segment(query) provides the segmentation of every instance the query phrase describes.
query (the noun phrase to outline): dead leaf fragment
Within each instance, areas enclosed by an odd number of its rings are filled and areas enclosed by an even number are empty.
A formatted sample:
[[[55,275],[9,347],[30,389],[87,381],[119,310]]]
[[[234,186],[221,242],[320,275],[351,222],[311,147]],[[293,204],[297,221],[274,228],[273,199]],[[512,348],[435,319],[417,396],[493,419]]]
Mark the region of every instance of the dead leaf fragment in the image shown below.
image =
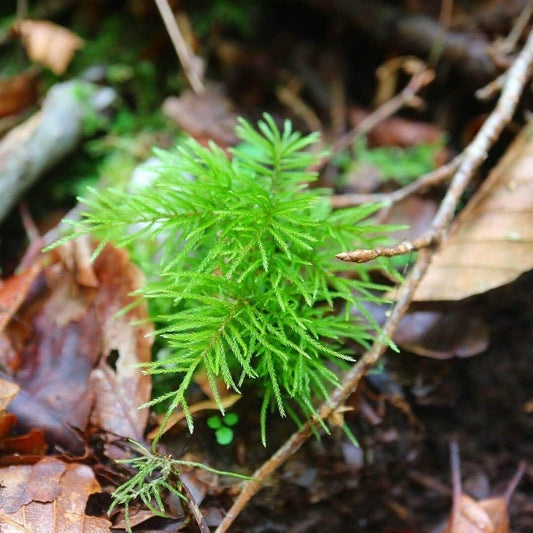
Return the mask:
[[[85,509],[88,498],[91,494],[102,491],[89,466],[73,463],[67,464],[54,458],[47,457],[32,466],[23,465],[0,468],[0,520],[10,526],[2,526],[2,531],[28,531],[35,532],[42,531],[58,533],[68,531],[93,532],[105,532],[110,530],[110,522],[103,518],[85,515]],[[23,529],[18,529],[16,525],[20,525]]]
[[[41,266],[40,262],[36,262],[30,268],[19,274],[12,276],[3,282],[0,281],[0,331],[2,331],[24,300],[28,292],[36,277],[41,270]]]
[[[170,118],[182,129],[201,142],[212,140],[224,148],[235,145],[237,141],[234,131],[237,121],[237,115],[231,111],[231,105],[229,101],[217,87],[210,87],[205,93],[197,94],[192,91],[186,91],[179,97],[168,97],[163,104],[163,112]]]
[[[78,49],[82,48],[84,43],[82,39],[74,33],[63,27],[48,21],[26,19],[21,21],[16,24],[14,29],[21,37],[29,57],[34,62],[42,64],[48,67],[57,75],[64,73],[75,53]]]
[[[38,429],[31,429],[26,435],[9,436],[17,421],[17,416],[6,412],[9,405],[16,397],[20,390],[19,386],[7,380],[0,378],[0,460],[1,464],[11,464],[11,462],[34,462],[37,457],[44,456],[48,448],[42,431]]]
[[[524,129],[475,195],[453,224],[448,237],[437,252],[414,297],[414,301],[445,300],[460,300],[475,294],[479,294],[511,282],[533,268],[533,174],[533,123],[529,123]]]
[[[454,490],[453,491],[453,505],[449,521],[443,533],[510,533],[510,526],[508,512],[510,500],[526,469],[525,463],[521,463],[503,495],[477,501],[462,492],[461,481],[459,449],[455,441],[450,446]]]
[[[505,530],[496,530],[493,522],[490,516],[481,506],[481,505],[468,495],[462,494],[459,503],[459,510],[456,519],[450,522],[444,533],[505,533]]]
[[[443,138],[444,134],[443,130],[430,123],[406,119],[399,117],[390,117],[378,123],[369,133],[367,137],[369,147],[386,146],[411,147],[423,143],[432,144],[436,143]],[[351,106],[349,113],[350,126],[355,127],[372,112],[365,108],[357,106]]]
[[[0,76],[0,118],[19,113],[35,103],[38,98],[38,67],[32,67],[31,69],[16,75],[8,77]]]
[[[99,365],[91,372],[91,384],[95,401],[91,419],[94,424],[107,431],[123,437],[141,440],[145,429],[149,414],[148,409],[138,408],[150,399],[151,387],[151,379],[149,375],[143,375],[137,365],[151,361],[151,351],[153,326],[148,320],[148,310],[145,302],[135,307],[125,315],[115,316],[121,309],[132,303],[131,293],[144,285],[144,277],[140,270],[132,264],[126,251],[107,246],[94,263],[94,269],[99,285],[97,298],[95,303],[98,320],[102,327],[102,355]],[[116,361],[109,361],[113,353],[117,355]],[[138,325],[132,326],[132,321]]]
[[[487,325],[483,318],[474,313],[468,308],[458,308],[444,309],[435,304],[423,310],[413,310],[406,313],[400,322],[392,338],[395,343],[402,348],[416,354],[436,359],[449,359],[455,357],[464,358],[480,354],[486,350],[490,341],[490,333]],[[387,307],[367,302],[364,307],[381,326],[386,320]]]
[[[441,311],[428,311],[413,311],[408,313],[403,317],[393,338],[396,343],[404,349],[416,354],[437,359],[448,359],[454,357],[464,358],[480,354],[486,350],[490,341],[490,336],[488,326],[482,318],[476,315],[469,314],[461,310]]]

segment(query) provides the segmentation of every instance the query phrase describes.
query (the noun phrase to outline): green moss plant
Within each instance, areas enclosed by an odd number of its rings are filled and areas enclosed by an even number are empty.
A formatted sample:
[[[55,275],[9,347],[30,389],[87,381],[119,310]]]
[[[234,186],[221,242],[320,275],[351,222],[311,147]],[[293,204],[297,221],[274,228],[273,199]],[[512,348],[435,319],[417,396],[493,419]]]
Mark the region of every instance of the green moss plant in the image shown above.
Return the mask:
[[[194,423],[187,404],[187,392],[197,370],[204,369],[222,414],[224,410],[216,386],[220,381],[237,392],[252,388],[263,398],[259,415],[263,444],[266,440],[266,417],[272,409],[283,415],[313,417],[317,400],[327,399],[330,389],[338,383],[338,368],[353,362],[356,344],[365,348],[382,332],[363,307],[364,301],[383,302],[380,292],[386,288],[371,281],[368,266],[347,264],[333,258],[336,252],[357,247],[371,248],[377,245],[386,228],[374,225],[369,217],[379,206],[370,205],[334,211],[325,191],[308,187],[317,175],[309,170],[321,156],[309,150],[318,140],[318,134],[303,136],[293,131],[289,120],[280,131],[272,118],[266,114],[256,129],[242,119],[236,131],[241,142],[229,155],[214,144],[205,147],[190,138],[174,152],[158,151],[158,177],[154,185],[131,194],[117,190],[94,191],[84,202],[87,206],[70,237],[91,232],[102,240],[97,252],[109,241],[120,247],[148,238],[160,243],[160,265],[142,292],[144,298],[155,299],[166,312],[154,318],[162,325],[157,333],[169,346],[168,354],[143,366],[144,373],[171,375],[175,378],[175,387],[145,404],[150,407],[163,402],[167,407],[167,419],[176,408],[182,407],[192,433]],[[379,266],[390,270],[386,262]]]

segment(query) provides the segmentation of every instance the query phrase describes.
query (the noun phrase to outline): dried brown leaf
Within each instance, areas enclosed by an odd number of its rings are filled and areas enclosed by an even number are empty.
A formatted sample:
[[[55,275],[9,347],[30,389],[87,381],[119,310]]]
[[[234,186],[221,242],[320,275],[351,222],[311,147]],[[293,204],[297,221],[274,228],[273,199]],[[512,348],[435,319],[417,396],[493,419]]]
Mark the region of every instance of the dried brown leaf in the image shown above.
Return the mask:
[[[16,397],[20,390],[19,386],[7,380],[0,378],[0,451],[2,464],[9,464],[14,460],[12,456],[16,456],[16,461],[24,461],[33,462],[35,458],[43,456],[46,452],[48,447],[42,431],[37,429],[30,430],[28,434],[11,437],[9,436],[17,421],[16,416],[6,412],[9,405]]]
[[[489,345],[490,337],[488,326],[481,317],[463,310],[437,311],[424,310],[408,312],[401,320],[393,339],[401,348],[416,354],[437,359],[448,359],[454,357],[470,357],[484,352]]]
[[[68,464],[48,456],[32,466],[23,465],[0,468],[0,511],[2,520],[9,523],[9,526],[2,526],[2,531],[20,531],[15,524],[19,525],[29,531],[36,532],[44,531],[58,533],[67,531],[92,532],[103,532],[110,531],[110,522],[103,518],[85,515],[85,509],[88,498],[91,494],[102,491],[89,466],[74,463]]]
[[[22,389],[10,405],[10,411],[17,416],[19,427],[28,431],[34,428],[42,429],[48,442],[79,456],[84,454],[85,443],[73,428],[84,431],[89,422],[112,435],[141,440],[149,412],[137,408],[150,399],[151,380],[134,365],[150,360],[151,329],[145,304],[139,305],[124,316],[116,318],[115,314],[134,300],[128,295],[143,285],[142,275],[131,263],[126,253],[107,246],[92,267],[87,259],[91,252],[83,243],[76,243],[51,255],[51,261],[42,274],[36,277],[30,290],[24,285],[27,297],[18,314],[17,320],[11,320],[4,333],[17,356],[1,357],[3,365],[12,372],[6,379],[16,381]],[[144,325],[132,326],[131,321],[145,321]]]
[[[450,521],[444,533],[503,533],[505,532],[496,530],[493,521],[490,516],[481,506],[481,505],[468,495],[462,494],[459,503],[459,509],[454,519]]]
[[[2,331],[24,300],[32,284],[42,268],[40,262],[36,262],[22,273],[12,276],[3,282],[0,282],[0,331]]]
[[[432,144],[437,142],[443,137],[444,133],[440,128],[430,123],[405,119],[400,117],[390,117],[377,124],[367,136],[369,147],[384,146],[390,146],[409,147],[424,143]],[[354,106],[350,110],[349,115],[351,126],[355,127],[372,112],[362,107]]]
[[[134,300],[128,295],[144,284],[144,277],[140,270],[131,263],[127,252],[107,246],[96,260],[94,267],[99,284],[98,293],[95,303],[98,320],[102,327],[102,355],[98,367],[91,372],[91,387],[95,400],[91,419],[94,424],[105,430],[121,436],[141,440],[148,418],[148,410],[138,408],[150,399],[151,387],[151,377],[142,374],[137,364],[150,362],[153,326],[148,320],[148,314],[145,302],[135,307],[125,315],[118,317],[114,315]],[[111,365],[108,358],[113,354],[117,354],[117,360]],[[132,327],[131,322],[142,323]]]
[[[57,75],[64,73],[73,57],[75,52],[83,46],[83,40],[70,30],[48,21],[34,20],[26,20],[19,21],[16,25],[14,29],[21,37],[29,57],[33,61],[44,65],[48,67]]]
[[[27,71],[10,77],[0,77],[0,118],[19,113],[35,103],[38,98],[38,89],[37,85],[38,79],[38,68],[33,67]]]
[[[475,294],[479,294],[513,281],[523,273],[533,269],[533,174],[531,170],[533,163],[533,124],[528,124],[521,133],[452,226],[448,237],[434,256],[432,263],[415,294],[414,301],[443,300],[460,300]]]
[[[177,124],[183,130],[201,142],[212,140],[224,148],[236,144],[237,140],[234,131],[237,121],[237,115],[231,111],[231,105],[218,88],[209,88],[205,93],[197,94],[191,91],[186,91],[179,97],[168,97],[163,104],[163,112]]]

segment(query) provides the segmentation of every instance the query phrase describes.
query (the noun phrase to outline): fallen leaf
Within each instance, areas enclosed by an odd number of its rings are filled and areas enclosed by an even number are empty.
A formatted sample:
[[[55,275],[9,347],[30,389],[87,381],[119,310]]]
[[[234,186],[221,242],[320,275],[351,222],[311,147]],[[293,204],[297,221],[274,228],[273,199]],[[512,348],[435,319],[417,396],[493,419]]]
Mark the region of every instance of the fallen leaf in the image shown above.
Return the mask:
[[[39,398],[35,397],[21,389],[9,406],[9,412],[15,416],[17,421],[17,428],[21,431],[31,431],[37,427],[44,434],[47,444],[54,446],[69,453],[74,456],[79,457],[86,455],[86,446],[85,442],[78,432],[73,429],[71,425],[61,419],[61,413],[55,413],[52,408],[47,405]],[[7,463],[11,463],[10,459]]]
[[[36,458],[44,456],[48,448],[42,431],[37,429],[32,429],[27,434],[9,437],[11,432],[17,422],[17,416],[6,412],[9,405],[16,397],[20,391],[20,387],[12,382],[0,378],[0,452],[1,456],[0,460],[1,464],[6,464],[26,462],[35,462]]]
[[[5,412],[9,404],[17,394],[21,388],[17,385],[4,380],[0,380],[0,413]]]
[[[145,302],[135,307],[125,315],[116,318],[117,313],[132,302],[131,293],[144,285],[144,277],[140,270],[132,264],[126,251],[106,246],[94,264],[94,269],[99,285],[95,305],[98,321],[102,328],[102,355],[98,367],[91,372],[91,386],[95,400],[91,418],[92,423],[107,431],[123,437],[141,440],[145,429],[149,414],[148,409],[138,408],[150,399],[151,389],[151,379],[149,375],[144,375],[136,365],[150,361],[153,326],[148,320],[148,310]],[[116,354],[116,361],[110,361],[111,354]],[[132,321],[138,325],[132,326]]]
[[[28,431],[34,428],[42,429],[49,443],[78,456],[85,454],[85,443],[75,429],[84,431],[90,422],[96,427],[116,437],[142,439],[149,411],[137,408],[150,399],[151,378],[142,374],[136,365],[150,360],[152,339],[146,306],[143,302],[120,318],[114,315],[134,300],[128,295],[144,284],[141,272],[132,265],[126,252],[106,246],[93,266],[88,264],[88,257],[94,248],[86,249],[82,242],[50,255],[50,263],[28,288],[26,283],[23,290],[27,297],[18,313],[17,320],[10,320],[4,332],[16,356],[0,353],[0,362],[12,373],[4,378],[15,381],[22,389],[8,407],[17,417],[19,427]],[[145,323],[132,327],[132,321]]]
[[[42,269],[41,264],[39,260],[22,273],[12,276],[3,282],[0,282],[0,331],[2,331],[24,300],[28,292],[36,277]]]
[[[490,341],[490,334],[488,326],[483,319],[467,308],[443,309],[441,305],[432,309],[411,310],[401,319],[392,339],[401,348],[416,354],[437,359],[448,359],[454,357],[462,358],[477,355],[485,351]],[[369,302],[365,302],[364,306],[378,324],[383,325],[387,317],[387,307]]]
[[[231,111],[231,105],[228,99],[223,96],[221,89],[210,87],[205,93],[197,94],[189,90],[185,91],[179,98],[175,97],[168,97],[163,104],[163,112],[170,118],[183,130],[201,142],[212,140],[224,148],[235,145],[237,141],[234,131],[237,121],[237,115]]]
[[[437,359],[446,359],[454,357],[462,358],[477,355],[485,351],[489,345],[490,337],[488,326],[482,318],[462,310],[411,311],[403,317],[392,339],[402,348],[416,354]]]
[[[451,442],[451,459],[454,490],[453,505],[449,521],[444,529],[444,533],[510,533],[510,526],[508,512],[509,503],[512,496],[525,471],[525,463],[521,463],[503,495],[496,497],[487,498],[477,501],[462,492],[461,484],[460,459],[457,443]]]
[[[462,494],[458,504],[459,510],[455,519],[449,523],[444,533],[506,533],[508,530],[497,530],[490,516],[481,506],[481,505],[468,495]]]
[[[14,31],[20,35],[24,44],[29,58],[34,62],[42,64],[50,68],[56,75],[60,75],[64,73],[77,50],[83,47],[83,40],[70,30],[48,21],[36,20],[29,20],[25,19],[17,22],[14,27]]]
[[[110,531],[110,522],[104,518],[86,515],[85,510],[88,498],[91,494],[102,491],[89,466],[73,463],[67,464],[54,458],[47,457],[32,466],[23,465],[0,468],[0,520],[9,523],[10,527],[2,526],[2,532],[22,531],[60,533],[68,531],[81,531],[94,533]],[[16,523],[26,529],[17,529]]]
[[[529,123],[523,130],[451,227],[449,235],[435,255],[429,268],[415,294],[414,301],[443,300],[459,300],[482,293],[513,281],[533,267],[533,174],[531,170],[533,163],[533,123]]]
[[[409,147],[424,143],[427,144],[434,144],[443,138],[444,134],[443,130],[430,123],[405,119],[400,117],[390,117],[377,124],[368,135],[367,138],[369,147],[386,146],[390,146]],[[349,112],[350,126],[355,127],[372,112],[370,110],[357,106],[352,106]]]
[[[0,118],[19,113],[36,103],[38,96],[38,78],[39,70],[35,66],[30,69],[17,75],[6,77],[0,77]]]

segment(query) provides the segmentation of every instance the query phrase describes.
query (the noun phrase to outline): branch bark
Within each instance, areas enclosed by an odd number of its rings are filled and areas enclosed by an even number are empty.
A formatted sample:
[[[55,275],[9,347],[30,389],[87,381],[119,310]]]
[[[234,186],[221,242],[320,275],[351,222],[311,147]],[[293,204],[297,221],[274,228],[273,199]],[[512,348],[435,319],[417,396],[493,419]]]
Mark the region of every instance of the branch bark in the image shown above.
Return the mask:
[[[459,167],[453,178],[447,193],[434,219],[430,232],[434,237],[434,244],[438,245],[445,236],[461,195],[475,171],[487,156],[488,150],[494,143],[505,126],[511,119],[528,78],[528,71],[533,62],[533,32],[531,32],[524,47],[510,69],[497,105],[472,142],[465,151]],[[311,434],[314,428],[319,428],[320,420],[313,420],[308,422],[291,436],[287,442],[279,448],[277,452],[253,474],[254,480],[245,482],[241,492],[215,533],[225,533],[239,514],[259,489],[266,478],[298,450]],[[385,352],[387,345],[378,339],[373,345],[345,376],[340,386],[334,390],[329,400],[323,404],[319,410],[320,419],[325,419],[347,399],[356,389],[360,381],[375,365]],[[408,309],[415,291],[431,262],[433,252],[431,248],[424,248],[420,252],[417,260],[404,283],[400,288],[397,302],[383,328],[385,334],[390,337],[396,329],[400,320]]]
[[[95,85],[77,80],[58,84],[49,91],[40,111],[12,130],[0,141],[0,222],[4,218],[23,193],[36,182],[42,174],[72,151],[83,137],[85,124],[91,119],[96,117],[116,100],[116,92],[110,88],[99,88]]]

